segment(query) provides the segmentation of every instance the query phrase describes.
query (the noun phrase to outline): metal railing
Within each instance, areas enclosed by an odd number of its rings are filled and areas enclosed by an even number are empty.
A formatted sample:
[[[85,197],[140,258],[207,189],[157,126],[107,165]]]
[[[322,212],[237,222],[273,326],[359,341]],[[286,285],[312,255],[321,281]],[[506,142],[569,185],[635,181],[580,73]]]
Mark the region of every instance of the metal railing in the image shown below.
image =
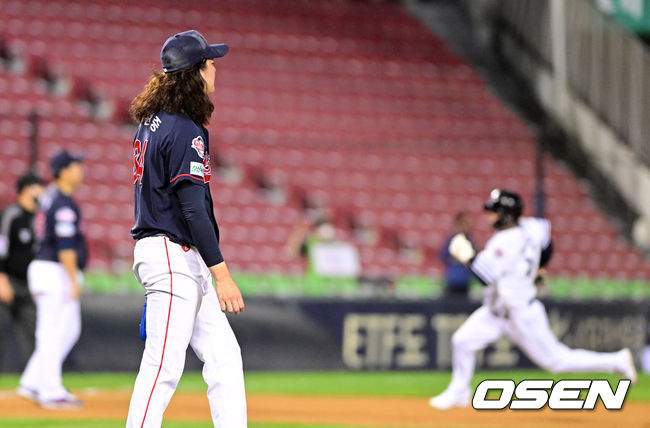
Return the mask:
[[[588,0],[572,0],[557,2],[563,10],[564,48],[566,55],[566,83],[568,88],[594,111],[633,151],[638,158],[650,166],[650,143],[647,138],[650,134],[650,51],[637,36],[627,31],[617,23],[597,9],[593,2]],[[554,65],[551,14],[551,0],[503,0],[498,3],[498,17],[507,28],[543,65],[552,70]]]

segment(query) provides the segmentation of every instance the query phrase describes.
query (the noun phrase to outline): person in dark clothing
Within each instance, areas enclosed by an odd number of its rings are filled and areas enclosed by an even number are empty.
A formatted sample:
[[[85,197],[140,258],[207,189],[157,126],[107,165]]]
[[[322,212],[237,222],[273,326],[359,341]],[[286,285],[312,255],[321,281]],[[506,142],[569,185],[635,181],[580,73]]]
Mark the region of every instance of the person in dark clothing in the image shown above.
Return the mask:
[[[446,240],[441,248],[440,256],[445,268],[444,276],[445,290],[445,295],[460,296],[466,297],[473,277],[471,270],[465,265],[454,258],[449,251],[449,245],[451,240],[456,234],[461,233],[466,235],[470,241],[473,228],[472,220],[468,211],[461,211],[456,216],[454,222],[454,230]]]
[[[0,311],[4,312],[2,319],[10,319],[13,325],[23,358],[27,358],[34,350],[36,309],[27,286],[27,267],[34,257],[33,248],[34,237],[33,230],[33,220],[36,207],[36,200],[43,191],[43,183],[39,177],[30,172],[21,176],[16,183],[17,197],[16,202],[6,207],[0,216]],[[3,333],[4,326],[0,326],[0,361],[2,361],[5,353]]]

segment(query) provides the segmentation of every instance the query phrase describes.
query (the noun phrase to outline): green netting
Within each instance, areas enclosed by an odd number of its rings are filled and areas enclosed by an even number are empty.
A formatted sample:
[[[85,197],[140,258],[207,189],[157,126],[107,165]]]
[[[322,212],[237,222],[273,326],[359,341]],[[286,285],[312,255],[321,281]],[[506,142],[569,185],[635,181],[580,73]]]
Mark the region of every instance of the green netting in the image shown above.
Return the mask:
[[[650,298],[650,282],[646,281],[641,281],[606,279],[590,279],[584,278],[574,279],[552,278],[548,282],[549,295],[559,299],[575,299],[579,300],[594,299],[603,299],[607,300],[622,299],[633,299],[637,300]]]
[[[324,278],[313,275],[289,275],[273,273],[259,274],[240,272],[232,275],[245,296],[348,297],[380,296],[402,298],[436,298],[444,295],[444,286],[439,279],[419,276],[415,277],[401,277],[390,284],[376,285],[364,283],[360,285],[356,279],[340,278]],[[550,278],[547,282],[547,287],[540,291],[540,295],[566,300],[583,300],[596,299],[600,300],[631,299],[637,300],[650,299],[650,281],[605,279],[571,278]],[[142,289],[130,271],[119,275],[100,272],[91,272],[86,275],[85,291],[96,293],[142,293]],[[480,297],[482,286],[474,282],[469,293],[475,297]]]
[[[396,281],[395,286],[395,291],[398,296],[405,297],[436,297],[442,295],[444,288],[443,284],[438,280],[426,277],[404,277]]]

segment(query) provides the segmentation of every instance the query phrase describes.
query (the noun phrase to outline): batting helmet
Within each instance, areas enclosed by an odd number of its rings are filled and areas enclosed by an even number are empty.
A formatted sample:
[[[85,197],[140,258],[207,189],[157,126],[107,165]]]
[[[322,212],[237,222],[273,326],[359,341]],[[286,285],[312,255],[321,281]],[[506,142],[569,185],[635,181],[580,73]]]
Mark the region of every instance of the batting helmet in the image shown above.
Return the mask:
[[[522,198],[516,193],[508,190],[494,189],[490,194],[490,198],[484,205],[484,210],[494,212],[498,214],[499,218],[493,225],[494,228],[499,229],[516,222],[522,214],[524,206]]]

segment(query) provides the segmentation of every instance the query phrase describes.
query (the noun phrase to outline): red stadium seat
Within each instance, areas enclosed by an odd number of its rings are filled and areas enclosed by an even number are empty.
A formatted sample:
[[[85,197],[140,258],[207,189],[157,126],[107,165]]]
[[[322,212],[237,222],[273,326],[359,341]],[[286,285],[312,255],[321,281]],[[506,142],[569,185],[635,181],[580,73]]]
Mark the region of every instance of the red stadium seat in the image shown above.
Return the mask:
[[[131,160],[128,155],[134,128],[122,126],[129,100],[141,91],[152,69],[159,69],[157,52],[169,32],[196,26],[211,40],[226,40],[233,50],[217,69],[218,90],[210,129],[214,156],[244,171],[238,183],[214,173],[212,183],[216,214],[223,230],[223,245],[233,269],[303,272],[302,261],[290,258],[282,249],[301,213],[295,197],[275,204],[256,191],[252,174],[259,173],[289,193],[304,192],[312,203],[362,219],[370,228],[395,230],[398,237],[419,247],[437,247],[446,236],[456,211],[469,210],[477,214],[488,192],[496,186],[528,191],[534,187],[535,133],[487,90],[478,73],[396,4],[356,2],[288,2],[261,0],[196,0],[182,6],[145,0],[135,3],[102,0],[86,5],[68,0],[4,1],[0,27],[11,48],[28,64],[35,58],[44,58],[48,69],[73,88],[67,93],[54,95],[29,72],[14,74],[0,69],[0,175],[0,201],[8,200],[17,171],[27,168],[28,114],[35,109],[42,117],[40,131],[42,143],[37,167],[47,176],[47,157],[61,146],[87,155],[87,182],[78,195],[85,210],[94,256],[94,269],[129,265],[132,242],[128,233],[132,220]],[[546,187],[557,252],[552,269],[562,275],[648,276],[650,266],[629,245],[619,240],[619,230],[596,208],[586,188],[562,166],[547,158]],[[440,274],[438,260],[415,264],[400,260],[392,247],[359,244],[365,275]],[[115,122],[92,119],[91,108],[75,99],[76,82],[88,81],[88,89],[114,107]],[[486,224],[477,219],[477,238],[484,241],[490,232]]]

